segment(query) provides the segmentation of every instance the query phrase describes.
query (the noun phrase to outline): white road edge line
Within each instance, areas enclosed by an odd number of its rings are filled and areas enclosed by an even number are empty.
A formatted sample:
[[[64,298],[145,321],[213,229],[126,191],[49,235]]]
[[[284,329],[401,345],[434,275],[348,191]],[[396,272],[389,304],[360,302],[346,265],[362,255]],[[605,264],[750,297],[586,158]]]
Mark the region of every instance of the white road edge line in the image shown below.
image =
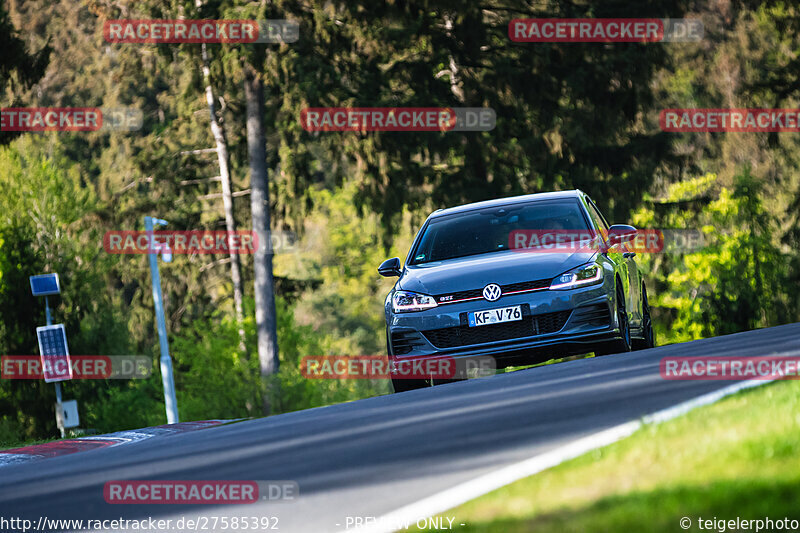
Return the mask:
[[[630,421],[570,442],[556,449],[507,466],[465,482],[376,518],[368,524],[345,530],[349,533],[389,533],[404,528],[405,524],[414,525],[418,521],[440,513],[521,479],[535,474],[596,449],[604,447],[631,435],[645,424],[657,424],[684,414],[697,407],[712,404],[725,397],[746,389],[764,385],[775,380],[748,380],[733,384],[645,416],[641,419]]]

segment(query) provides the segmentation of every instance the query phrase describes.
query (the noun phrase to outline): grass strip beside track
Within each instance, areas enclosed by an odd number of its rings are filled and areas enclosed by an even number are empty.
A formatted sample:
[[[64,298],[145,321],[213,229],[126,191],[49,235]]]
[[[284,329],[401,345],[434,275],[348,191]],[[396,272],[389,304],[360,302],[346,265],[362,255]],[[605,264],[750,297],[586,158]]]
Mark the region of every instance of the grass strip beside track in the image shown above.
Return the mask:
[[[459,531],[523,532],[534,531],[542,533],[644,531],[658,532],[703,531],[698,524],[698,519],[782,519],[786,517],[800,519],[800,382],[784,381],[744,391],[664,423],[647,425],[625,439],[499,489],[442,514],[453,519],[453,528]],[[692,521],[690,527],[683,530],[679,521],[686,516]]]

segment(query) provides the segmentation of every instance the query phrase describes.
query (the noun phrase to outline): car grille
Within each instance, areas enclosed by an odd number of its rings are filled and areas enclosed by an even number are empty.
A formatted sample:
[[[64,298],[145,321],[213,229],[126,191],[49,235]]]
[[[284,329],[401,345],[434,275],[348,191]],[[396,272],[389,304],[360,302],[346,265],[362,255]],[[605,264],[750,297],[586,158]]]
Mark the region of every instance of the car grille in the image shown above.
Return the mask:
[[[557,332],[563,328],[572,311],[563,311],[524,317],[519,321],[473,327],[465,326],[460,326],[424,331],[420,332],[437,348],[450,348],[526,337]]]
[[[501,290],[503,295],[510,293],[516,292],[537,290],[549,288],[552,280],[550,279],[537,280],[501,285]],[[466,299],[482,297],[483,288],[455,292],[446,294],[434,295],[437,303],[444,304]],[[448,300],[441,300],[446,297]]]
[[[402,355],[411,352],[415,347],[424,345],[424,343],[418,332],[414,331],[396,331],[391,334],[392,349],[394,355]]]

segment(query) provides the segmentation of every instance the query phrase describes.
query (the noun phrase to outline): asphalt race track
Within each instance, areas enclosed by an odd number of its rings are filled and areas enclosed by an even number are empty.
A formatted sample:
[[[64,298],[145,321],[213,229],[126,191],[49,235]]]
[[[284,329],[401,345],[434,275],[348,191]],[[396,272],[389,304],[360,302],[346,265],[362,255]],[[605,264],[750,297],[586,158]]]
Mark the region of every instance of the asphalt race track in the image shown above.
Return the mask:
[[[376,517],[503,466],[552,450],[576,439],[612,427],[730,385],[730,381],[665,381],[659,375],[659,360],[666,356],[717,356],[800,355],[800,324],[792,324],[643,351],[568,362],[485,378],[184,433],[156,437],[129,444],[0,468],[0,516],[25,518],[37,523],[40,517],[85,519],[170,518],[209,516],[276,516],[278,532],[342,531],[356,517]],[[295,502],[265,502],[234,506],[183,505],[112,505],[104,502],[103,489],[105,481],[131,479],[186,480],[294,480],[299,484],[300,496]]]

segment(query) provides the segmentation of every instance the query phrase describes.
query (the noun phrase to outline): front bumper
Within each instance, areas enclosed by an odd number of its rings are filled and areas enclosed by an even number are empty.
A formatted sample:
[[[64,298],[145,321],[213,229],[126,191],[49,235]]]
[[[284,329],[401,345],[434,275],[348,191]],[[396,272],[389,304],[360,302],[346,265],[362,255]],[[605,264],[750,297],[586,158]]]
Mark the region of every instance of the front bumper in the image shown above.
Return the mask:
[[[592,346],[618,337],[619,333],[613,301],[613,282],[606,281],[599,285],[562,291],[545,290],[505,296],[494,302],[482,300],[443,305],[426,311],[411,313],[387,313],[389,346],[389,356],[397,360],[437,357],[468,358],[486,356],[495,357],[498,368],[520,364],[530,364],[556,357],[561,357],[592,351]],[[517,305],[523,307],[523,320],[487,326],[468,327],[466,320],[466,312],[507,307]]]

